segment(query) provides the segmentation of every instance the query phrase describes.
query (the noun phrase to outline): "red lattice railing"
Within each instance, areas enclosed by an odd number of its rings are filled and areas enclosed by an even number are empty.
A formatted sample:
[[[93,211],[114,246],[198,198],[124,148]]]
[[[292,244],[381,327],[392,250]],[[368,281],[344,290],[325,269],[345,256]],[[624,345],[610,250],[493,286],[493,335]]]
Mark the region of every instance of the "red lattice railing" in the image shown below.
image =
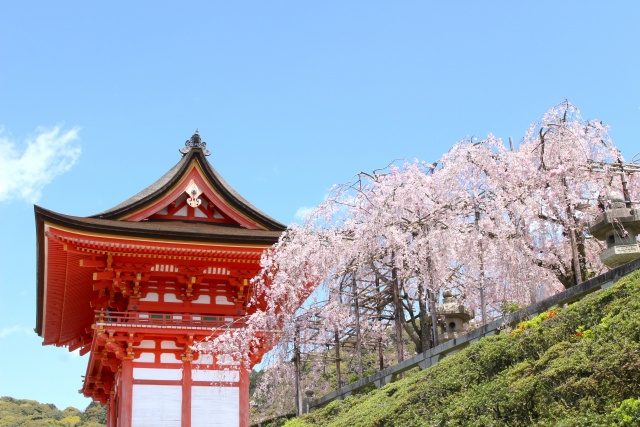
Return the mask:
[[[135,311],[125,312],[103,311],[96,311],[96,315],[95,322],[97,326],[117,326],[140,327],[162,328],[179,329],[187,328],[210,329],[219,329],[238,328],[244,326],[242,318],[234,316],[172,313],[139,312]]]

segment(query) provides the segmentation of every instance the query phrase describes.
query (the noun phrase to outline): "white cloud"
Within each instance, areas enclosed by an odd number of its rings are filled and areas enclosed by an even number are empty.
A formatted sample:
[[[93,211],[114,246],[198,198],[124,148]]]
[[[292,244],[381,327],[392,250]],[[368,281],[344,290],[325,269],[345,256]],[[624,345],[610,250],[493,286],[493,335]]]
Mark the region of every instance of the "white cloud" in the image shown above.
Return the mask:
[[[294,213],[294,218],[298,219],[299,220],[304,220],[307,215],[315,208],[311,207],[301,206],[303,207],[298,208],[295,214]]]
[[[3,327],[0,331],[0,339],[3,338],[7,337],[9,335],[16,333],[28,333],[32,332],[29,328],[23,327],[20,325],[13,325],[15,326],[7,327]]]
[[[27,146],[22,154],[19,153],[15,142],[4,135],[4,129],[0,126],[0,202],[21,199],[33,203],[40,199],[42,188],[57,176],[69,170],[79,158],[81,150],[79,146],[73,143],[78,139],[79,128],[75,127],[68,131],[62,133],[60,125],[50,129],[38,128],[36,136],[25,141]]]

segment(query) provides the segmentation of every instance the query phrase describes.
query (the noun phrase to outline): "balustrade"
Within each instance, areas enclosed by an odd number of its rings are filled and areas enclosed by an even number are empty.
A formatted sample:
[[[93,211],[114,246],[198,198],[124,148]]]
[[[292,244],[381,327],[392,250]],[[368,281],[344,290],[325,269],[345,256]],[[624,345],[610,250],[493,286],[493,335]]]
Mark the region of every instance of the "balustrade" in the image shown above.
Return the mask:
[[[114,326],[143,327],[177,329],[192,328],[219,329],[240,328],[244,326],[244,321],[239,317],[214,315],[167,313],[143,312],[132,311],[128,312],[100,311],[96,311],[95,324],[102,327]]]

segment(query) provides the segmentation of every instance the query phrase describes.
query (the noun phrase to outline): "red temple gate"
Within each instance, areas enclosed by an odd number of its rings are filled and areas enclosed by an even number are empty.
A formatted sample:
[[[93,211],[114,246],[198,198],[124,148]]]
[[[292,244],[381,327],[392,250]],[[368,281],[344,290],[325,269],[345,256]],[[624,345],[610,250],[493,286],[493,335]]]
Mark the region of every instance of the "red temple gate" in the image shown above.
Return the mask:
[[[168,427],[249,426],[249,372],[244,364],[192,351],[193,343],[229,328],[242,328],[245,316],[252,313],[246,305],[253,291],[249,280],[258,273],[261,253],[277,241],[285,226],[255,208],[228,185],[204,157],[209,154],[197,131],[182,149],[183,159],[154,184],[116,207],[91,217],[74,217],[35,207],[38,247],[37,333],[44,339],[43,345],[65,346],[82,354],[91,353],[81,393],[107,406],[107,427]],[[268,348],[258,350],[250,365],[256,364]]]

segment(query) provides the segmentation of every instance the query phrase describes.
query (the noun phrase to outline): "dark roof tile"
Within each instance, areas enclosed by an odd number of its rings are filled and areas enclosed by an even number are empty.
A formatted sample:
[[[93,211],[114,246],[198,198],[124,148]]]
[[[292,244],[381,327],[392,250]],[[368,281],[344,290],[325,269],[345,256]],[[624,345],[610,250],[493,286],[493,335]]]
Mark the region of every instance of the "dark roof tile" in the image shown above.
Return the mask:
[[[176,183],[180,180],[193,160],[198,162],[210,181],[223,196],[228,203],[269,230],[285,231],[286,226],[258,209],[245,199],[227,183],[217,171],[213,168],[199,148],[192,148],[178,163],[154,183],[129,199],[107,210],[92,216],[92,218],[117,219],[146,205],[158,199]]]

